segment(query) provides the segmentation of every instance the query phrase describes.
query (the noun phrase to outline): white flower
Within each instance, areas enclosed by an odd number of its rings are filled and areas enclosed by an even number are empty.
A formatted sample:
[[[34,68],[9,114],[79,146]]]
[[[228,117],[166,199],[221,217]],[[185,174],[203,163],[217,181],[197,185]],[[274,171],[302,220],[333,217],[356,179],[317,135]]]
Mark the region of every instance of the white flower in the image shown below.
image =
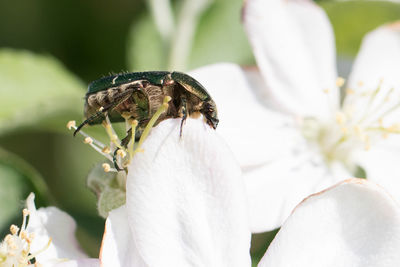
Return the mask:
[[[217,133],[199,120],[188,119],[183,130],[183,137],[179,138],[180,119],[164,121],[154,128],[143,146],[144,152],[136,155],[129,167],[127,182],[127,204],[110,212],[106,225],[100,256],[102,266],[122,267],[195,266],[219,267],[230,266],[251,267],[249,252],[250,241],[245,200],[245,194],[239,166],[222,140]],[[351,179],[323,192],[310,197],[300,204],[282,227],[259,266],[308,266],[360,266],[366,267],[375,266],[392,267],[400,265],[400,207],[381,188],[365,180]]]
[[[201,120],[188,119],[183,127],[183,135],[179,138],[180,119],[170,119],[160,123],[157,127],[153,128],[143,147],[144,152],[136,154],[129,168],[126,189],[126,205],[112,212],[107,221],[100,258],[102,266],[250,266],[250,258],[248,251],[251,236],[248,227],[248,217],[246,213],[246,202],[240,169],[231,152],[217,133]],[[228,258],[227,252],[232,253]]]
[[[396,167],[400,162],[400,86],[400,24],[395,24],[384,26],[368,34],[363,43],[343,95],[344,100],[341,105],[339,88],[345,80],[336,78],[334,40],[331,27],[325,14],[313,1],[247,0],[243,12],[243,21],[257,61],[259,69],[244,69],[232,64],[217,64],[196,70],[190,73],[203,84],[213,97],[219,110],[220,122],[217,130],[227,141],[239,161],[244,174],[249,202],[252,232],[261,232],[279,227],[297,203],[307,196],[330,186],[345,178],[354,176],[359,166],[365,170],[368,178],[382,185],[396,198],[400,199],[400,176]]]
[[[75,231],[76,225],[73,219],[66,213],[54,207],[41,208],[37,210],[34,203],[34,195],[32,192],[28,197],[26,203],[27,209],[23,209],[23,220],[21,228],[14,225],[10,227],[11,234],[7,235],[0,245],[0,266],[55,266],[59,264],[62,266],[99,266],[98,259],[88,259],[86,255],[81,250],[75,238]]]

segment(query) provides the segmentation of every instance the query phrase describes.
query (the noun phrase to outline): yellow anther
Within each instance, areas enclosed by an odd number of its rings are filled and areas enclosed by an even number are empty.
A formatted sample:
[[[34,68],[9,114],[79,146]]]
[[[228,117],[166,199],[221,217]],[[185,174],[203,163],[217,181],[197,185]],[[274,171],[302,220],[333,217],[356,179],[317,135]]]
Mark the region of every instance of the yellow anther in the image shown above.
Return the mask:
[[[351,95],[355,94],[355,91],[353,89],[349,88],[346,89],[346,93],[347,95]]]
[[[70,128],[75,128],[76,126],[76,122],[73,120],[72,120],[68,122],[66,126],[70,131],[72,129]]]
[[[23,216],[27,216],[31,213],[30,212],[29,210],[25,208],[25,209],[22,210]]]
[[[124,158],[126,156],[126,152],[123,150],[119,149],[117,152],[117,155],[121,157],[122,158]]]
[[[109,147],[107,146],[103,148],[102,151],[104,153],[109,154],[111,151]]]
[[[362,87],[364,84],[364,82],[362,81],[358,81],[357,85],[360,87]]]
[[[368,135],[366,135],[365,138],[364,143],[365,141],[364,148],[367,152],[369,150],[371,145],[370,144],[370,139]]]
[[[342,87],[344,85],[345,81],[345,79],[341,77],[338,77],[336,80],[336,86],[338,87]]]
[[[27,232],[25,230],[21,230],[20,235],[20,236],[22,239],[26,239],[28,236]]]
[[[109,172],[111,168],[109,164],[105,163],[102,164],[103,169],[105,172]]]
[[[341,127],[341,133],[342,131],[343,135],[347,135],[348,131],[348,128],[346,127]]]
[[[330,89],[328,88],[324,89],[323,88],[323,92],[326,94],[330,93]]]
[[[17,234],[19,230],[18,226],[14,225],[11,225],[10,228],[11,235],[12,233],[13,235]]]
[[[138,125],[138,121],[136,120],[129,120],[129,122],[132,127],[136,127]]]
[[[87,144],[92,144],[93,143],[93,139],[89,137],[87,137],[84,139],[84,143]]]
[[[169,96],[165,96],[163,102],[164,103],[169,103],[167,102],[171,101],[172,98]]]
[[[346,115],[342,112],[337,112],[336,115],[336,122],[341,125],[345,123],[346,123],[347,117],[346,119]]]
[[[9,253],[8,251],[8,255],[11,257],[13,257],[17,254],[15,252],[11,251]]]

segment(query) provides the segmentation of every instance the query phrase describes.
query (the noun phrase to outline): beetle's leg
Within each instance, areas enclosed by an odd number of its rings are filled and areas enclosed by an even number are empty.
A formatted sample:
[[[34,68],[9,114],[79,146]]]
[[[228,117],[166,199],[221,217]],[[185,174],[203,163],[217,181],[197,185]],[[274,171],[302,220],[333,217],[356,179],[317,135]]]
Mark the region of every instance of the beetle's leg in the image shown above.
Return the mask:
[[[75,135],[80,131],[82,127],[91,122],[95,120],[101,116],[103,116],[103,111],[99,111],[97,112],[93,115],[80,124],[75,130],[73,134],[73,136],[77,136]]]
[[[127,147],[129,143],[131,139],[132,141],[132,128],[131,128],[127,131],[127,135],[121,140],[121,146],[127,148]]]
[[[182,113],[182,118],[180,126],[180,139],[182,136],[182,131],[183,125],[185,122],[187,118],[187,101],[185,96],[183,94],[181,97],[181,106],[179,112],[181,115]]]
[[[137,88],[130,88],[115,96],[115,100],[111,103],[108,104],[103,107],[100,108],[100,110],[90,117],[80,124],[74,132],[73,134],[74,136],[80,131],[82,127],[94,121],[100,117],[105,116],[104,113],[115,108],[128,99]]]
[[[115,167],[117,171],[122,171],[125,169],[120,168],[118,164],[117,159],[118,152],[120,149],[121,148],[117,148],[114,152],[113,156],[113,160],[114,166]]]

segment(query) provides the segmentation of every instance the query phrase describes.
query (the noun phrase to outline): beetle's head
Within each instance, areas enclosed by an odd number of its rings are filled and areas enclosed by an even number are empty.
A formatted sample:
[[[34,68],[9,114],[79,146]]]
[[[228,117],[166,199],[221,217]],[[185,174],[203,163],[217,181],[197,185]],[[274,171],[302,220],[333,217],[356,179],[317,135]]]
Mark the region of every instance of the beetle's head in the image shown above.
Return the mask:
[[[219,121],[217,113],[217,109],[214,101],[210,99],[203,103],[203,106],[201,112],[205,118],[207,124],[214,129],[216,129],[217,125],[218,125]]]

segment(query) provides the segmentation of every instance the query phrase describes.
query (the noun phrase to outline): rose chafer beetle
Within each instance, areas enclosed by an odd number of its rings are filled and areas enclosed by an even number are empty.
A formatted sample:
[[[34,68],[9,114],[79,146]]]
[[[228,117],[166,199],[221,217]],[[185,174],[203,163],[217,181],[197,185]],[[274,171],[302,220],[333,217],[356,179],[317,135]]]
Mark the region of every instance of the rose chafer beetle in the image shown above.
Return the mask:
[[[128,130],[127,135],[121,142],[121,147],[126,147],[134,135],[137,140],[147,125],[163,104],[166,98],[171,99],[168,103],[168,106],[163,114],[157,114],[157,118],[154,125],[166,119],[173,118],[182,118],[181,125],[180,135],[182,135],[182,127],[187,117],[197,117],[202,114],[207,124],[215,130],[219,122],[215,103],[204,87],[196,80],[189,75],[179,72],[155,71],[149,71],[147,72],[138,72],[118,74],[99,79],[91,83],[88,88],[85,98],[84,115],[86,120],[79,125],[75,130],[74,135],[81,130],[81,128],[87,124],[91,125],[100,124],[108,118],[112,122],[122,122],[128,120],[135,120],[139,123],[132,134],[132,127]],[[118,149],[114,152],[114,164],[118,170],[121,170],[115,162],[115,154]]]

